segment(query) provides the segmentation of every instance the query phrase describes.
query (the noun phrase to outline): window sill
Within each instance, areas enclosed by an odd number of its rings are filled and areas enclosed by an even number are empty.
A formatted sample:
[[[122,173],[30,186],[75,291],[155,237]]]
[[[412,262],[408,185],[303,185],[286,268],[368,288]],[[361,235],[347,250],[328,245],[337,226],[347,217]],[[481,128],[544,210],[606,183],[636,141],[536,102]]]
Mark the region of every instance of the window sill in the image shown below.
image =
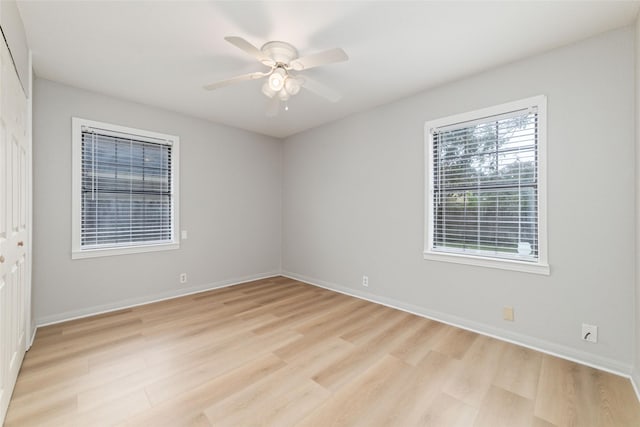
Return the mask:
[[[515,271],[544,275],[550,275],[550,268],[548,264],[544,263],[532,263],[523,261],[504,259],[491,259],[477,256],[426,251],[423,256],[425,260],[439,261],[462,264]]]
[[[98,249],[72,250],[72,259],[94,258],[98,257],[122,255],[128,254],[152,252],[168,250],[179,249],[179,243],[169,243],[165,244],[145,245],[129,247],[121,247]]]

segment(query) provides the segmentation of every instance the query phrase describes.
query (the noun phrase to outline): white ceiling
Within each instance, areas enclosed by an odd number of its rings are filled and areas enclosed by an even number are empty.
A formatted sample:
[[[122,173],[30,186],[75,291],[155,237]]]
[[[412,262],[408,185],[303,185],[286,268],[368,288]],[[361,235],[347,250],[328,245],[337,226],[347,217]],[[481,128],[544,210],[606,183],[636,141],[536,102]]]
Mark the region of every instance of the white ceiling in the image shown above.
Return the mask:
[[[26,30],[36,76],[276,137],[284,137],[403,97],[466,76],[632,23],[638,13],[640,2],[584,2],[580,1],[530,2],[453,2],[309,1],[305,2],[127,1],[19,1],[18,5]],[[268,99],[260,93],[260,81],[249,81],[210,92],[202,89],[202,85],[244,73],[267,70],[261,64],[223,39],[228,35],[242,36],[258,47],[268,40],[284,40],[297,47],[301,56],[335,47],[342,47],[351,58],[348,62],[333,64],[306,71],[310,76],[342,93],[343,99],[334,105],[304,89],[289,101],[289,110],[272,119],[263,114]]]

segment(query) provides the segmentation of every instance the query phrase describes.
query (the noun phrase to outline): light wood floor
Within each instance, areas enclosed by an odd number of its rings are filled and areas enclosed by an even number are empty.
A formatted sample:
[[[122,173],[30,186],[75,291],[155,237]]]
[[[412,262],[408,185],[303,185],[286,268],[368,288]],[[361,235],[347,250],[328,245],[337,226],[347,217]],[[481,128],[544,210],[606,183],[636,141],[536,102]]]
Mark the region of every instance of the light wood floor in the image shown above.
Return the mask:
[[[41,328],[21,370],[7,416],[6,426],[89,426],[112,425],[135,426],[434,426],[536,426],[640,426],[640,406],[627,379],[372,303],[279,277]]]

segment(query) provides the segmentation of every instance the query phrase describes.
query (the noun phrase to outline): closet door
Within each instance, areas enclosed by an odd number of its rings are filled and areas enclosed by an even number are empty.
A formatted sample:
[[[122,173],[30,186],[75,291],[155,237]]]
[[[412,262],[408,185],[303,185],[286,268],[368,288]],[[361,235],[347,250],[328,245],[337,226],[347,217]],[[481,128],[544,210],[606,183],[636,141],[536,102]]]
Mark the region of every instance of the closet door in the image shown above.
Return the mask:
[[[1,40],[0,45],[0,423],[4,420],[11,395],[25,352],[27,335],[27,321],[29,300],[27,268],[28,220],[28,212],[30,201],[27,178],[30,170],[28,163],[29,153],[26,123],[27,119],[27,100],[15,70],[6,44]]]

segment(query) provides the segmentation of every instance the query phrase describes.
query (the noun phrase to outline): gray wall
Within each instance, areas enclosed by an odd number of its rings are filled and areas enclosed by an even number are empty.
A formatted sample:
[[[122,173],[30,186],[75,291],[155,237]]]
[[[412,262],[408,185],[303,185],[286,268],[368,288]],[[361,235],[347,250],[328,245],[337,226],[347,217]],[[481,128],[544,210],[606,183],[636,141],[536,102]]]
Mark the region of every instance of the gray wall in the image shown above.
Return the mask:
[[[34,87],[34,140],[33,301],[35,317],[39,324],[196,290],[279,273],[281,260],[281,225],[282,141],[78,89],[37,78]],[[172,134],[180,136],[180,228],[190,233],[178,250],[87,259],[71,260],[71,116]],[[188,285],[180,285],[178,277],[181,272],[188,273]]]
[[[634,350],[634,231],[634,29],[625,28],[535,57],[517,62],[288,138],[284,144],[283,271],[291,276],[401,307],[470,328],[622,372],[631,373]],[[424,214],[424,121],[540,94],[548,96],[548,208],[550,276],[546,276],[423,260]],[[599,325],[599,342],[593,345],[580,340],[581,322]],[[502,321],[502,306],[515,308],[515,322]],[[369,288],[361,287],[362,275],[369,275]]]

